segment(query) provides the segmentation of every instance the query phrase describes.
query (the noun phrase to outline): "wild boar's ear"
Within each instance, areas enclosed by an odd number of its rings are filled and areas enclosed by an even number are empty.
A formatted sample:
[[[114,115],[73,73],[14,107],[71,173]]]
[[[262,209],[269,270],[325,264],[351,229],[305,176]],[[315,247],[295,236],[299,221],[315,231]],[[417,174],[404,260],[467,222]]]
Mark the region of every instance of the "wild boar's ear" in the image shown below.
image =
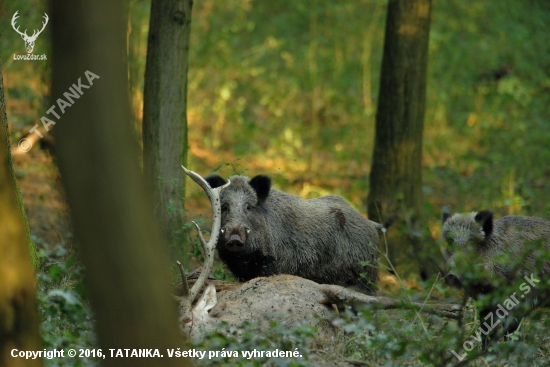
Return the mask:
[[[481,225],[485,234],[486,237],[490,236],[491,233],[493,229],[493,212],[489,210],[483,210],[479,212],[478,212],[475,217],[475,221]]]
[[[442,211],[442,223],[444,224],[451,215],[451,209],[450,205],[445,205],[447,206],[443,206]]]
[[[271,181],[270,177],[263,175],[258,175],[254,177],[249,181],[250,186],[254,189],[257,195],[258,200],[258,204],[263,203],[267,198],[269,194],[271,187]]]
[[[216,174],[210,174],[204,178],[205,180],[206,181],[207,181],[211,188],[216,188],[221,186],[225,184],[226,182],[222,177]]]

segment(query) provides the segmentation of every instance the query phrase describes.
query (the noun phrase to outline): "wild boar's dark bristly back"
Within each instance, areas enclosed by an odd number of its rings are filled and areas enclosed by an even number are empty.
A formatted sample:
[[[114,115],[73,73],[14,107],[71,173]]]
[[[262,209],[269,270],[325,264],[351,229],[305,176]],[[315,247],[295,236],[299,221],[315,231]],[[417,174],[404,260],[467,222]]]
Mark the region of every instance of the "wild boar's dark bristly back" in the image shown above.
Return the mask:
[[[378,232],[383,226],[365,218],[357,212],[343,199],[337,196],[327,196],[306,200],[271,188],[271,180],[268,176],[258,175],[251,179],[244,176],[230,176],[231,185],[221,193],[222,217],[221,231],[217,249],[220,257],[234,275],[242,281],[246,281],[256,277],[278,274],[292,274],[320,283],[356,286],[364,293],[375,293],[378,277],[377,265],[379,236]],[[212,187],[220,186],[226,181],[214,173],[205,178]]]

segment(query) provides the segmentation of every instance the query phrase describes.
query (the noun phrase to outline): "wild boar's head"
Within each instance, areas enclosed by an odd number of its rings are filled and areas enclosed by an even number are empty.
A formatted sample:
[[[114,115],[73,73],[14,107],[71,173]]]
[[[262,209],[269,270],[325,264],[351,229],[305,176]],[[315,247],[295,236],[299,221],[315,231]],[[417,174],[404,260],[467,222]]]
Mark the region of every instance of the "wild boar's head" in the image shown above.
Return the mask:
[[[221,202],[222,219],[221,224],[221,233],[217,247],[223,247],[227,250],[233,252],[248,252],[252,250],[250,243],[249,238],[257,233],[260,234],[265,231],[264,216],[265,208],[262,206],[268,197],[271,187],[271,180],[268,176],[262,175],[258,175],[250,179],[244,176],[234,176],[230,178],[232,183],[229,189],[224,190],[220,198]],[[222,185],[226,182],[223,178],[216,174],[211,174],[204,179],[214,188]]]
[[[493,213],[487,209],[479,212],[475,212],[468,214],[456,214],[452,215],[445,211],[442,220],[443,225],[442,230],[442,236],[447,243],[447,247],[444,252],[444,257],[447,262],[452,262],[456,251],[466,252],[477,251],[486,245],[487,239],[491,236],[493,227]]]

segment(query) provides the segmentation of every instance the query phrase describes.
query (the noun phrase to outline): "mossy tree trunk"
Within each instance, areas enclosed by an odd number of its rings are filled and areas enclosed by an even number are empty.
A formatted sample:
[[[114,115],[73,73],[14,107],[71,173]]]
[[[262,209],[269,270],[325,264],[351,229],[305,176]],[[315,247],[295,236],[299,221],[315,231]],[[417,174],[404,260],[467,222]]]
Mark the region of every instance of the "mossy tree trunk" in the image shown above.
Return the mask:
[[[423,127],[424,123],[427,77],[428,47],[430,23],[431,0],[390,0],[388,6],[378,105],[376,117],[376,130],[372,169],[370,175],[370,191],[368,199],[368,214],[371,219],[385,219],[390,216],[397,215],[396,231],[388,238],[390,262],[403,270],[410,269],[410,258],[415,259],[423,279],[437,273],[438,269],[432,258],[438,256],[434,241],[425,235],[427,227],[423,222],[423,201],[421,168]]]
[[[29,253],[29,249],[35,254],[34,244],[30,242],[29,231],[21,199],[10,156],[10,146],[3,86],[2,70],[0,65],[0,205],[0,366],[12,367],[22,365],[22,360],[11,356],[11,349],[25,350],[41,350],[41,339],[39,333],[39,321],[36,298],[36,281],[33,267]],[[26,366],[42,366],[42,359],[24,360]]]
[[[52,82],[51,101],[57,101],[78,80],[89,86],[57,122],[56,151],[61,175],[74,222],[75,236],[81,247],[81,257],[85,267],[85,278],[95,316],[99,345],[105,352],[113,348],[159,348],[166,357],[165,349],[183,347],[183,338],[178,330],[176,306],[170,294],[169,264],[160,233],[151,211],[152,201],[138,163],[139,149],[131,124],[125,51],[126,22],[124,14],[124,0],[56,0],[50,2],[52,29]],[[175,366],[188,365],[188,361],[170,358],[107,358],[102,363],[106,366]]]
[[[32,241],[30,236],[31,232],[28,220],[24,209],[23,202],[15,174],[11,156],[11,150],[9,136],[9,130],[7,118],[7,113],[3,85],[3,78],[1,64],[0,66],[0,116],[2,127],[6,136],[7,152],[7,162],[10,178],[16,193],[17,203],[25,229],[26,234],[26,240],[30,258],[33,265],[37,267],[38,263],[37,251],[35,243]]]
[[[188,57],[192,4],[192,0],[152,0],[151,8],[144,90],[143,139],[144,172],[150,190],[153,194],[155,216],[160,220],[165,242],[173,257],[183,260],[186,251],[184,247],[186,234],[183,228],[185,221],[183,198],[185,194],[185,177],[181,165],[187,165],[187,81]]]

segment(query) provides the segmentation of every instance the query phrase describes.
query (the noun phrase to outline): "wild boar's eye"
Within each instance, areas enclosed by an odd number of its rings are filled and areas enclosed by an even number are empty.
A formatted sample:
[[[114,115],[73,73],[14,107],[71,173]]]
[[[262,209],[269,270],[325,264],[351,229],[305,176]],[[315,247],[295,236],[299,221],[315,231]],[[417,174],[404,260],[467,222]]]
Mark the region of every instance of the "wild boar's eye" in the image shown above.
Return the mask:
[[[221,209],[222,212],[226,212],[228,210],[228,206],[227,204],[223,204],[221,208]]]
[[[251,208],[252,207],[248,204],[246,204],[246,210],[250,210]]]

